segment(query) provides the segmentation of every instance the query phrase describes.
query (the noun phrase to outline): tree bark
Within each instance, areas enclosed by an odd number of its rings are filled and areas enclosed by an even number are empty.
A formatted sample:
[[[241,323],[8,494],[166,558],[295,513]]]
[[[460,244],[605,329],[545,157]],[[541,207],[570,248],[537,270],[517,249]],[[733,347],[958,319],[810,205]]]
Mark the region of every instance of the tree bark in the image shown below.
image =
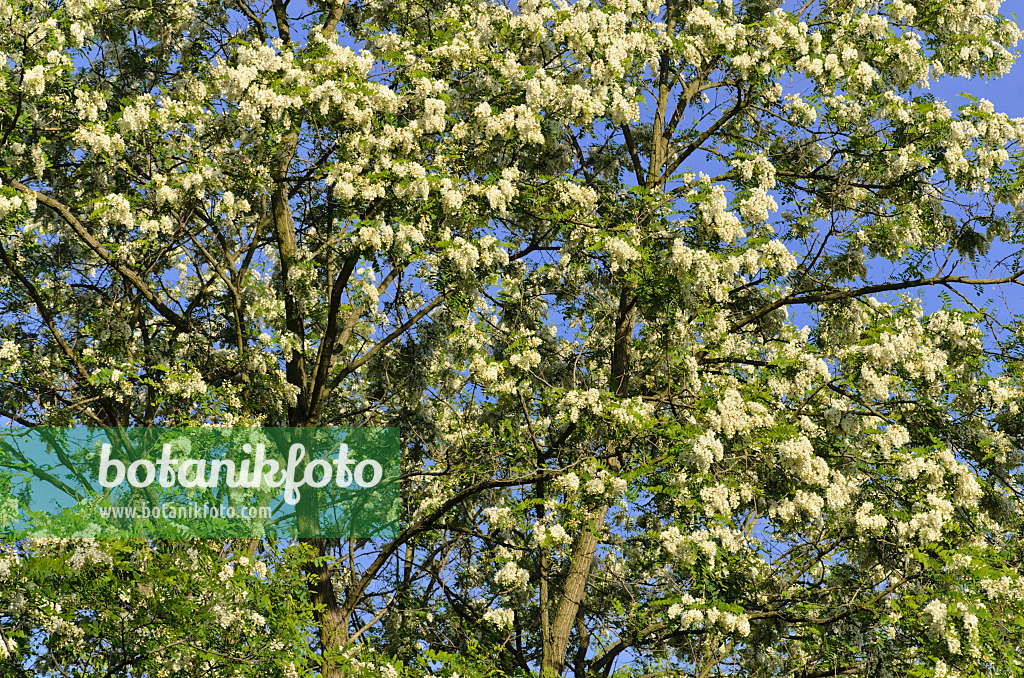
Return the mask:
[[[581,608],[591,576],[600,533],[604,526],[609,506],[605,505],[590,513],[588,524],[582,531],[575,541],[564,588],[550,625],[549,642],[545,644],[542,665],[542,676],[561,675],[565,667],[566,655],[573,625]],[[635,301],[628,283],[624,281],[620,294],[612,354],[610,388],[617,397],[624,397],[628,392],[630,373],[632,338],[635,327]],[[614,443],[608,442],[609,464],[613,471],[621,470],[622,459],[614,454]]]

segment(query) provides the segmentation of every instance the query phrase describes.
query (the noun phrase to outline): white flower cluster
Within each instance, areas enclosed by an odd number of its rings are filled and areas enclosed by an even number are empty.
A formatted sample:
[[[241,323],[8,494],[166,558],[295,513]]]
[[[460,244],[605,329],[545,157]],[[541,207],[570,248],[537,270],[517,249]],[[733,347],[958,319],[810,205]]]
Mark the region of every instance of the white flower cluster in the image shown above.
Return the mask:
[[[166,393],[176,395],[184,399],[190,399],[199,397],[207,393],[208,385],[201,375],[195,370],[190,370],[183,372],[171,372],[164,378],[163,387]]]
[[[727,200],[725,195],[724,186],[716,185],[711,188],[709,193],[700,204],[700,212],[704,221],[722,241],[732,243],[746,236],[738,217],[727,209]]]
[[[778,451],[781,467],[801,481],[811,485],[823,486],[827,484],[830,470],[826,461],[815,455],[812,443],[806,436],[801,436],[787,440],[779,445]]]
[[[539,365],[541,361],[541,354],[534,348],[541,343],[540,337],[528,337],[520,348],[509,357],[509,364],[514,367],[524,370],[529,370]]]
[[[756,181],[755,187],[763,189],[770,189],[776,186],[776,168],[766,156],[759,154],[749,158],[738,158],[732,163],[739,172],[745,182]]]
[[[113,562],[112,556],[96,547],[95,541],[91,539],[81,541],[69,558],[69,562],[74,569],[80,570],[89,565],[111,566]]]
[[[751,196],[740,203],[739,208],[740,213],[744,220],[751,223],[758,223],[766,221],[769,217],[769,213],[779,209],[775,200],[762,188],[755,188],[751,190]]]
[[[0,361],[8,364],[12,371],[16,371],[18,366],[20,366],[19,360],[20,354],[20,346],[15,342],[9,339],[4,341],[0,348]]]
[[[562,180],[557,183],[556,187],[559,204],[566,207],[575,207],[581,212],[587,214],[592,213],[597,201],[597,192],[592,188],[588,186],[583,186],[572,181]]]
[[[480,258],[480,253],[476,246],[457,235],[453,240],[453,246],[450,257],[459,271],[464,274],[469,274],[475,269]]]
[[[712,14],[706,7],[695,6],[688,12],[686,23],[688,30],[704,41],[703,47],[721,47],[728,51],[739,49],[745,46],[747,34],[746,27],[727,14]],[[694,44],[698,49],[702,45]]]
[[[583,391],[572,390],[565,392],[560,402],[562,411],[566,413],[570,422],[578,422],[581,413],[588,412],[596,416],[600,416],[604,408],[600,401],[601,399],[601,391],[594,388]]]
[[[854,345],[842,348],[837,353],[841,358],[859,356],[864,358],[857,383],[867,397],[882,399],[888,398],[891,388],[892,376],[898,367],[908,372],[912,377],[934,382],[947,366],[948,354],[942,349],[935,347],[936,342],[950,341],[940,327],[941,320],[936,322],[936,332],[932,332],[932,317],[926,326],[919,322],[902,320],[897,323],[898,332],[882,332],[875,343],[864,345]],[[959,336],[960,341],[968,341],[967,337],[973,338],[973,333],[964,329],[965,334]],[[843,342],[848,340],[837,336],[836,340]]]
[[[902,480],[917,480],[919,485],[926,487],[938,487],[945,476],[945,470],[939,462],[928,457],[910,455],[898,463],[897,470],[898,477]]]
[[[706,610],[704,614],[705,618],[705,624],[707,628],[713,628],[727,634],[734,633],[741,637],[747,637],[750,633],[750,627],[749,618],[743,614],[737,614],[721,610],[713,607]]]
[[[516,524],[509,507],[498,507],[492,506],[484,509],[483,512],[492,529],[507,529],[512,527]]]
[[[647,421],[654,411],[653,403],[644,401],[640,396],[631,398],[620,399],[610,402],[604,409],[605,415],[617,424],[624,425],[637,425]]]
[[[700,531],[689,534],[684,534],[673,524],[660,533],[661,548],[670,556],[685,566],[693,566],[697,561],[698,557],[703,557],[709,568],[714,568],[719,546],[711,539],[707,533]]]
[[[36,205],[35,195],[25,195],[24,199],[20,196],[16,195],[9,198],[0,194],[0,218],[7,216],[9,214],[18,212],[25,206],[29,212],[34,212]]]
[[[641,257],[640,253],[625,241],[617,237],[608,237],[605,242],[605,248],[608,252],[610,261],[610,269],[613,273],[618,270],[628,270],[632,262],[638,261]]]
[[[616,501],[621,499],[627,488],[628,484],[626,480],[615,475],[604,469],[600,469],[583,485],[583,489],[586,493],[595,497],[599,497],[606,501],[611,502]]]
[[[929,627],[929,634],[933,637],[943,638],[946,633],[946,626],[947,606],[939,600],[932,600],[923,609],[925,622]]]
[[[28,94],[38,96],[44,92],[47,78],[46,68],[42,65],[37,65],[28,69],[23,73],[21,85],[23,90]]]
[[[556,547],[571,543],[572,539],[561,524],[547,524],[543,522],[537,522],[533,524],[532,533],[532,539],[534,544],[541,547],[555,546]]]
[[[797,261],[795,257],[781,241],[773,239],[761,246],[761,254],[763,258],[763,266],[776,272],[783,275],[793,270],[797,267]]]
[[[765,406],[758,402],[744,399],[740,393],[734,388],[727,388],[715,408],[706,415],[711,427],[725,438],[729,439],[758,427],[770,425],[774,419]]]
[[[698,628],[702,627],[708,630],[726,634],[735,634],[741,637],[749,636],[751,628],[748,616],[744,614],[738,614],[711,607],[704,609],[695,606],[707,605],[706,601],[703,597],[695,598],[689,594],[684,594],[679,602],[670,606],[668,612],[669,616],[679,616],[683,628]]]
[[[1002,601],[1017,602],[1024,602],[1024,577],[1018,576],[1004,576],[998,579],[984,579],[980,581],[981,587],[985,592],[987,599],[994,602]]]
[[[923,609],[923,620],[928,626],[928,632],[930,637],[937,640],[944,640],[951,654],[957,654],[961,652],[962,646],[960,635],[958,631],[952,623],[952,618],[956,616],[960,617],[962,627],[967,636],[967,644],[972,653],[976,650],[979,636],[978,631],[978,617],[969,607],[962,602],[958,602],[955,606],[951,607],[939,600],[933,598]]]
[[[81,125],[73,134],[73,140],[82,148],[93,154],[114,156],[123,153],[126,147],[124,139],[119,133],[108,134],[103,125],[99,123]]]
[[[496,572],[494,579],[495,583],[502,588],[514,591],[524,589],[529,585],[529,572],[518,565],[514,562],[510,561],[505,563],[503,567]]]
[[[850,82],[857,88],[861,90],[867,90],[878,79],[878,75],[874,68],[866,62],[861,61],[850,77]]]
[[[739,496],[736,491],[723,484],[717,484],[701,488],[699,493],[703,504],[703,509],[706,516],[712,517],[716,514],[730,515],[732,511],[739,503]]]
[[[796,491],[792,499],[784,498],[774,503],[769,509],[769,515],[784,523],[794,521],[802,518],[816,524],[820,522],[825,500],[818,494],[801,489]]]
[[[85,631],[81,626],[72,623],[60,616],[62,605],[51,601],[44,601],[43,605],[35,611],[40,627],[47,633],[53,635],[63,635],[75,640],[80,640],[84,637]],[[125,594],[120,594],[123,601]]]
[[[20,563],[20,557],[16,554],[7,554],[0,556],[0,583],[11,577],[11,573],[17,568]]]
[[[727,253],[723,258],[715,257],[704,248],[690,248],[680,236],[673,240],[669,264],[679,278],[683,305],[698,303],[708,298],[716,302],[724,301],[733,289],[748,284],[747,276],[752,275],[762,270],[778,275],[785,275],[797,267],[797,260],[778,239],[771,239],[757,246]]]
[[[133,227],[135,222],[130,203],[123,195],[110,193],[97,206],[96,210],[93,215],[94,218],[98,218],[103,225],[123,225],[130,228]]]
[[[489,361],[481,354],[476,354],[472,359],[469,365],[470,372],[475,379],[485,386],[492,384],[497,381],[502,377],[503,372],[501,363],[493,360]]]
[[[487,199],[490,208],[502,216],[507,216],[509,203],[518,195],[518,189],[515,183],[520,177],[519,169],[514,168],[504,168],[501,173],[501,177],[496,184],[482,188],[483,194]]]
[[[436,98],[427,98],[424,102],[424,114],[421,120],[421,126],[424,132],[431,133],[439,133],[444,131],[446,123],[444,117],[446,110],[446,105],[444,101]]]
[[[917,537],[922,544],[930,543],[941,539],[943,529],[953,516],[953,503],[935,493],[927,493],[926,502],[922,507],[920,512],[915,513],[909,522],[901,522],[896,525],[897,532],[901,537],[908,538]]]
[[[713,300],[721,300],[725,298],[728,292],[728,288],[720,284],[721,267],[711,254],[703,249],[695,249],[688,247],[682,239],[673,240],[671,259],[673,265],[683,285],[693,289],[706,290]]]
[[[94,91],[84,91],[76,88],[73,93],[75,98],[74,106],[81,120],[85,122],[95,122],[98,118],[99,112],[107,110],[107,104],[103,93]]]
[[[724,448],[713,431],[706,431],[700,435],[694,443],[689,456],[688,463],[700,473],[708,473],[712,463],[723,460]]]
[[[499,629],[512,629],[515,615],[513,610],[501,608],[490,608],[484,614],[483,619],[487,622],[493,625]]]
[[[786,103],[784,107],[789,113],[791,121],[797,124],[808,125],[814,123],[817,118],[817,110],[798,94],[790,94],[785,97]]]
[[[873,534],[885,529],[889,522],[885,516],[877,513],[873,513],[875,507],[873,502],[864,502],[857,510],[853,520],[857,534],[860,535]]]
[[[558,476],[552,483],[553,488],[557,491],[565,494],[569,496],[575,495],[578,491],[580,487],[580,480],[578,475],[572,471]]]
[[[124,135],[140,132],[149,128],[151,111],[148,101],[144,98],[140,98],[131,105],[126,107],[122,112],[120,120],[118,121],[119,131]]]

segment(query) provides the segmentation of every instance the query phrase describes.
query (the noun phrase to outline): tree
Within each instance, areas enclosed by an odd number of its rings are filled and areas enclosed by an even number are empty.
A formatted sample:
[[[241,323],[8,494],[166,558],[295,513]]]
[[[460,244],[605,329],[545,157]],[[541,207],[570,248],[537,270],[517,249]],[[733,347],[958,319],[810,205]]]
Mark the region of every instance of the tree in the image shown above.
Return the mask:
[[[0,625],[8,675],[263,675],[378,673],[638,675],[1022,675],[1024,581],[1020,579],[1021,318],[968,295],[1017,292],[1021,282],[1023,124],[977,99],[955,109],[927,91],[943,75],[998,77],[1008,72],[1020,31],[995,0],[740,2],[413,3],[118,2],[3,2],[1,128],[2,415],[19,425],[390,425],[402,427],[407,527],[393,540],[193,544],[71,541],[9,543],[0,565]],[[275,644],[239,647],[239,627]],[[939,290],[943,308],[925,313],[924,297]]]

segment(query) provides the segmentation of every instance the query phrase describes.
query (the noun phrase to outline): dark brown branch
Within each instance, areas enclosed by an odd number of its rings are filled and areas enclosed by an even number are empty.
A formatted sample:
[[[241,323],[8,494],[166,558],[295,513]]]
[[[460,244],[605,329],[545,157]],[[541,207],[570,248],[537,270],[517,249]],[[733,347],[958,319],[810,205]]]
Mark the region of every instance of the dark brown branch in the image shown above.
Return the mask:
[[[1024,269],[1006,277],[985,279],[974,279],[963,276],[948,275],[910,281],[865,286],[851,290],[845,290],[826,293],[789,296],[778,300],[740,319],[727,330],[732,333],[757,320],[775,310],[785,306],[828,302],[854,298],[877,293],[903,290],[926,286],[953,284],[984,285],[996,285],[1010,283],[1018,283],[1024,274]]]
[[[273,0],[273,9],[277,26],[278,33],[281,40],[286,44],[291,43],[290,32],[290,20],[287,11],[288,0]]]
[[[82,241],[109,266],[119,273],[125,280],[138,290],[151,306],[175,328],[183,332],[190,332],[193,328],[191,323],[160,301],[143,279],[135,272],[121,262],[94,237],[90,234],[83,224],[78,220],[64,204],[9,177],[5,173],[0,173],[0,179],[22,192],[34,195],[37,201],[57,213]]]

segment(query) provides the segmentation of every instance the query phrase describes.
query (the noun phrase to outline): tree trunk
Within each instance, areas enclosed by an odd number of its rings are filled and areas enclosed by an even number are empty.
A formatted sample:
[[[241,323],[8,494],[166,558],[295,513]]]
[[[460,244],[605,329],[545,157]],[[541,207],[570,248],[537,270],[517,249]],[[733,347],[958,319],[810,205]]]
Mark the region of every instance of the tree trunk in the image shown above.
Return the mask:
[[[545,644],[542,665],[542,676],[561,675],[565,667],[566,655],[573,625],[585,597],[593,568],[593,561],[609,507],[605,505],[590,513],[588,524],[581,532],[574,545],[564,588],[553,618],[550,623],[549,643]],[[623,397],[628,393],[631,357],[631,343],[635,325],[635,301],[631,293],[631,286],[624,281],[620,295],[611,363],[611,379],[610,388],[616,396]],[[622,464],[622,459],[614,454],[614,442],[608,441],[609,465],[613,471],[620,471]]]

